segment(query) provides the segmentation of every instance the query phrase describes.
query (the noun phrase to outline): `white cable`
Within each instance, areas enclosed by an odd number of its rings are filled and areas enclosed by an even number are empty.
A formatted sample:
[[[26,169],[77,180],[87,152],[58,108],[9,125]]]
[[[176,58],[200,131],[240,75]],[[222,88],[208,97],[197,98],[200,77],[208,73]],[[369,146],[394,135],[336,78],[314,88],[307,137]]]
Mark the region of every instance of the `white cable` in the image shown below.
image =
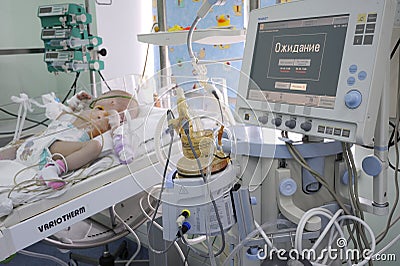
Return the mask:
[[[188,264],[184,254],[182,250],[176,241],[175,240],[174,245],[175,247],[181,258],[181,259],[185,264],[185,266],[188,266]]]
[[[272,242],[261,227],[256,221],[255,219],[254,221],[254,225],[255,223],[256,228],[260,233],[261,235],[264,239],[268,246],[272,249],[274,248],[274,246]]]
[[[388,249],[392,247],[396,242],[400,240],[400,235],[397,236],[393,239],[385,246],[382,249],[375,253],[372,257],[373,259],[376,258],[377,255],[380,255]]]
[[[334,223],[343,212],[343,210],[341,209],[339,209],[332,218],[329,222],[325,227],[323,231],[317,240],[312,247],[311,250],[316,250],[316,249],[325,237],[328,232],[331,228]]]
[[[193,22],[187,36],[187,46],[189,55],[192,61],[193,66],[197,65],[198,61],[197,63],[198,60],[195,55],[193,51],[192,45],[192,41],[193,33],[197,25],[202,18],[199,16],[197,16]]]
[[[153,210],[151,211],[155,211],[155,208],[153,207],[151,203],[150,196],[152,196],[155,198],[157,198],[152,195],[154,194],[153,193],[157,190],[161,190],[161,185],[156,185],[152,187],[152,188],[147,195],[147,200],[148,206]],[[161,214],[163,212],[160,210],[158,210],[157,214]]]
[[[333,217],[332,213],[328,210],[320,207],[321,208],[317,208],[311,209],[304,214],[300,220],[300,221],[296,230],[295,247],[300,254],[302,251],[302,233],[306,224],[307,221],[312,217],[317,215],[324,216],[332,221],[336,228],[342,238],[344,238],[344,233],[340,226],[338,222],[338,220],[334,220]],[[352,266],[351,265],[351,261],[347,260],[348,265]],[[344,248],[347,255],[347,247],[344,247]]]
[[[182,260],[185,264],[185,266],[188,266],[187,261],[183,252],[180,247],[175,240],[174,245]],[[139,205],[142,212],[149,221],[152,221],[152,217],[149,216],[145,210],[143,206],[143,197],[141,197],[139,201]],[[159,230],[163,231],[163,227],[160,225],[155,221],[153,221],[153,225],[157,227]]]
[[[317,211],[318,211],[330,214],[333,215],[329,211],[323,208],[313,208],[303,214],[303,216],[301,217],[296,230],[295,241],[295,248],[301,251],[299,248],[299,241],[300,243],[302,239],[301,234],[302,236],[302,228],[300,232],[300,229],[305,222],[309,220],[308,219],[316,215],[313,215],[309,217],[310,213],[312,214]]]
[[[157,124],[154,135],[154,147],[156,155],[157,158],[161,166],[162,165],[166,165],[166,157],[164,157],[163,153],[161,149],[162,149],[161,139],[163,127],[163,123],[167,120],[167,116],[165,113],[160,119]]]
[[[338,218],[337,221],[340,221],[346,219],[354,220],[354,221],[358,222],[363,225],[365,229],[369,232],[371,239],[371,247],[370,252],[371,252],[369,256],[359,263],[355,264],[355,266],[360,266],[364,265],[369,262],[371,258],[374,253],[376,246],[375,236],[374,233],[370,227],[366,222],[359,218],[355,216],[349,215],[345,215]]]
[[[335,240],[338,234],[334,229],[335,228],[331,227],[330,238],[329,236],[328,245],[328,250],[330,250],[332,246],[332,244],[334,240],[334,238]],[[328,256],[325,256],[323,261],[322,264],[326,265],[329,258]],[[343,221],[342,221],[338,224],[342,227],[343,225]],[[321,259],[319,259],[315,262],[317,262]]]
[[[194,245],[204,242],[206,240],[206,236],[204,235],[202,235],[192,239],[187,238],[186,233],[183,237],[185,238],[185,242],[189,245]]]
[[[243,248],[244,248],[246,243],[254,239],[259,232],[256,228],[255,230],[254,230],[246,236],[246,238],[240,240],[240,242],[236,244],[234,248],[225,259],[225,260],[222,265],[223,266],[227,266],[232,264],[234,256]],[[285,223],[280,222],[283,220],[278,219],[276,222],[276,223],[267,222],[262,225],[261,224],[261,228],[265,228],[264,229],[274,225],[285,224]]]
[[[333,216],[331,212],[326,209],[322,208],[313,208],[315,209],[311,209],[304,214],[301,219],[296,230],[295,247],[299,252],[302,252],[302,233],[306,224],[307,221],[312,217],[318,215],[324,216],[328,218],[328,219],[332,219]],[[344,238],[344,233],[337,221],[334,221],[334,224],[340,234],[340,236]]]
[[[131,227],[116,213],[115,209],[115,205],[113,205],[112,208],[113,213],[115,216],[125,227],[134,237],[137,243],[137,248],[135,252],[131,257],[129,261],[126,264],[126,266],[130,265],[130,264],[139,253],[141,249],[141,244],[140,240],[137,235]]]
[[[88,237],[93,226],[93,224],[91,221],[90,224],[89,229],[88,229],[86,234],[85,235],[83,239],[86,239]]]
[[[68,266],[68,264],[60,259],[56,257],[50,255],[39,253],[29,251],[25,250],[21,250],[16,253],[18,253],[28,256],[43,259],[50,260],[60,265],[64,266]]]

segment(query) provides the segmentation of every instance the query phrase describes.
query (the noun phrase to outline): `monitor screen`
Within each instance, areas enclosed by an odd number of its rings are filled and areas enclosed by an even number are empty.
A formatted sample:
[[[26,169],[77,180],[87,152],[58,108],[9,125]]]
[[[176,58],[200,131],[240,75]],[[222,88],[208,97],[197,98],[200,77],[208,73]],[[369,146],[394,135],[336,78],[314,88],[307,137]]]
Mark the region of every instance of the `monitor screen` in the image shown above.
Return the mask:
[[[54,36],[56,31],[57,30],[51,29],[46,29],[42,31],[42,36],[45,37]]]
[[[258,24],[250,75],[255,84],[249,84],[247,99],[258,101],[265,98],[269,102],[334,109],[337,89],[349,19],[349,14],[273,22],[262,22]]]

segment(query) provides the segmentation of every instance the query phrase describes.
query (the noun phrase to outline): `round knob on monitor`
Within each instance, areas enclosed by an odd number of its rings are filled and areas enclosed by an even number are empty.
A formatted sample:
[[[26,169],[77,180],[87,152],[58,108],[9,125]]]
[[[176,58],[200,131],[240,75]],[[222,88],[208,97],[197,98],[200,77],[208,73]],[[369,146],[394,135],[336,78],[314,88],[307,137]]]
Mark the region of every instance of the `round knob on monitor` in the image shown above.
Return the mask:
[[[312,126],[311,122],[307,121],[302,123],[301,122],[300,128],[307,132],[311,130]]]
[[[291,196],[295,193],[297,189],[297,185],[295,181],[291,178],[285,178],[280,181],[279,188],[280,193],[285,196]]]
[[[296,120],[292,119],[290,120],[289,120],[285,122],[285,126],[291,129],[294,129],[296,126]]]
[[[376,176],[380,173],[381,173],[383,166],[381,161],[375,156],[371,155],[364,158],[362,162],[362,167],[365,173],[371,176]]]
[[[345,103],[348,108],[353,109],[358,108],[360,105],[362,101],[362,94],[357,90],[350,90],[345,96]]]
[[[268,120],[268,116],[260,116],[259,118],[258,116],[258,121],[263,124],[267,124]]]
[[[282,119],[279,117],[272,119],[272,124],[273,124],[277,127],[279,127],[282,123]]]
[[[94,46],[98,46],[99,44],[99,40],[96,38],[92,38],[90,41],[90,43]]]
[[[87,16],[85,14],[81,14],[81,15],[76,16],[76,20],[80,22],[85,23],[87,22]]]
[[[94,62],[90,64],[90,68],[93,70],[97,70],[96,71],[100,70],[100,64],[98,62]]]
[[[98,51],[98,54],[102,56],[106,56],[107,54],[107,50],[104,48],[102,48],[102,49]]]

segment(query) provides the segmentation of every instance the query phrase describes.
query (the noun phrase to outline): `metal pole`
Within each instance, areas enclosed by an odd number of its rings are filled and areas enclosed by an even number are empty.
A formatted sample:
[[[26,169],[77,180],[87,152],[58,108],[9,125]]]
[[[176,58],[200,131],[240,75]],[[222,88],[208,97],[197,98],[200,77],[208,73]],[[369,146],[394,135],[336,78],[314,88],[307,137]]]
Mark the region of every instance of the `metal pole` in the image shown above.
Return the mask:
[[[97,97],[96,80],[95,71],[91,70],[89,72],[90,84],[91,88],[91,92],[92,96],[96,98]],[[85,8],[87,13],[90,13],[90,7],[89,0],[85,0]],[[89,37],[91,35],[90,26],[88,23],[87,28],[88,33]]]
[[[166,18],[166,1],[164,0],[157,0],[157,13],[158,25],[161,32],[166,31],[166,23],[167,25]],[[160,59],[160,66],[161,74],[165,74],[163,72],[167,66],[167,59],[168,55],[167,48],[166,46],[161,46],[159,47]]]
[[[166,24],[167,26],[167,18],[166,5],[165,0],[157,0],[157,14],[158,26],[160,29],[160,31],[166,31],[167,29]],[[167,63],[168,51],[166,46],[161,46],[159,47],[160,55],[160,68],[162,75],[164,70],[167,66]]]
[[[167,67],[168,54],[168,50],[166,46],[159,46],[160,66],[160,82],[161,88],[165,88],[168,84],[168,75],[169,75]],[[167,30],[166,11],[166,0],[157,0],[157,15],[158,25],[161,32],[163,32]],[[162,107],[169,106],[169,101],[168,97],[164,97],[162,101]],[[159,94],[157,95],[161,95],[165,92],[160,90],[161,91],[155,92]]]
[[[258,9],[260,6],[260,0],[250,0],[250,11],[255,10],[253,9]]]
[[[374,176],[373,183],[373,199],[374,213],[379,214],[382,210],[382,214],[386,214],[383,210],[387,210],[388,204],[387,194],[388,154],[388,136],[389,114],[390,95],[389,93],[390,79],[389,63],[386,64],[386,70],[384,86],[382,92],[375,131],[374,138],[374,155],[379,159],[382,164],[382,171],[376,176]]]

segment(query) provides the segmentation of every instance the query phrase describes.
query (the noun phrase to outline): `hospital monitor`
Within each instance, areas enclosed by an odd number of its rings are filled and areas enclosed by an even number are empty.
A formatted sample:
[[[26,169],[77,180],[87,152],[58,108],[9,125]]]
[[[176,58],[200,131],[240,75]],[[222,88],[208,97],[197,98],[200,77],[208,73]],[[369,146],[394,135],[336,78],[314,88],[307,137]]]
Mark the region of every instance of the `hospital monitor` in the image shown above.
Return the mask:
[[[373,137],[377,115],[390,53],[390,42],[394,16],[395,3],[391,1],[361,0],[304,0],[255,10],[251,12],[248,27],[236,109],[240,117],[247,123],[315,136],[362,144],[371,144]]]

